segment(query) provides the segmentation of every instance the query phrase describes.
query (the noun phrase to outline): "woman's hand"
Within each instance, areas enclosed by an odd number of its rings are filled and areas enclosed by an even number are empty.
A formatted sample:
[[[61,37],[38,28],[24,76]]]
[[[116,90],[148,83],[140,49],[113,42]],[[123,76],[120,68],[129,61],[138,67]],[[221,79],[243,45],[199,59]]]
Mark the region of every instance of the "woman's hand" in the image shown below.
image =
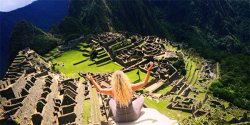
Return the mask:
[[[147,71],[151,71],[153,66],[153,62],[149,62],[148,64]]]
[[[146,74],[145,78],[143,82],[136,83],[138,84],[133,84],[132,86],[132,90],[135,91],[140,89],[144,87],[148,82],[150,76],[150,72],[151,72],[153,66],[153,62],[149,62],[147,65],[147,67],[145,69],[147,68],[147,76]]]
[[[88,80],[92,82],[94,80],[91,74],[87,73],[89,74],[86,75]]]

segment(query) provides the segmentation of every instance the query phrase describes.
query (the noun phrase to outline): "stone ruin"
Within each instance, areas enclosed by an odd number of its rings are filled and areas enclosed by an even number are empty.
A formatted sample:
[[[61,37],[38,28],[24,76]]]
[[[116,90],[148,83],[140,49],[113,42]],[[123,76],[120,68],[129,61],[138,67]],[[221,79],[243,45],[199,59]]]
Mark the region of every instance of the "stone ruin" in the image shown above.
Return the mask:
[[[209,113],[209,111],[203,110],[201,108],[202,104],[196,100],[192,98],[179,96],[175,96],[177,97],[172,98],[170,102],[171,102],[167,107],[171,109],[180,110],[185,112],[192,113],[193,116],[196,117],[203,115],[208,115]]]
[[[10,117],[13,120],[17,121],[21,124],[66,124],[71,125],[78,124],[82,124],[83,120],[82,116],[83,110],[82,106],[85,100],[90,100],[91,104],[91,118],[87,120],[89,124],[111,124],[109,118],[111,114],[109,108],[108,102],[110,98],[109,96],[98,93],[96,91],[91,84],[78,78],[72,79],[66,79],[57,74],[50,71],[49,66],[40,56],[30,49],[24,49],[26,50],[20,51],[10,66],[3,80],[0,81],[0,113],[2,114],[0,117],[0,121],[6,120],[6,116]],[[105,50],[109,58],[123,66],[123,71],[127,72],[138,69],[140,71],[146,73],[145,67],[149,61],[153,61],[154,65],[151,76],[155,77],[144,87],[147,92],[139,91],[135,93],[136,96],[141,95],[157,100],[164,98],[169,98],[169,104],[165,107],[172,109],[190,113],[195,117],[198,117],[204,115],[209,115],[209,109],[204,108],[203,104],[208,101],[211,102],[211,106],[218,105],[215,101],[208,100],[207,93],[203,100],[198,100],[194,97],[189,96],[190,92],[197,93],[196,87],[191,86],[187,81],[172,64],[178,57],[176,52],[166,50],[164,44],[172,44],[172,42],[165,39],[161,39],[157,37],[151,36],[129,35],[121,33],[112,33],[108,32],[94,36],[91,36],[91,45],[98,50]],[[211,62],[204,61],[200,72],[199,73],[199,78],[206,78],[204,79],[199,79],[199,85],[202,86],[205,80],[211,79],[215,77],[211,68]],[[110,88],[110,78],[112,73],[100,74],[92,74],[95,80],[104,88]],[[171,87],[166,93],[160,94],[154,93],[163,86]],[[79,75],[85,78],[85,73],[79,73]],[[77,40],[73,41],[75,45]],[[99,63],[97,61],[93,63]]]
[[[213,73],[212,68],[211,70],[212,65],[211,61],[206,61],[206,60],[202,62],[202,70],[201,68],[202,73],[199,75],[203,75],[201,76],[204,77],[205,80],[213,78],[215,78],[215,74]]]
[[[163,54],[164,52],[164,47],[161,40],[156,37],[150,37],[134,36],[134,35],[130,37],[126,38],[123,34],[118,35],[116,34],[106,33],[108,34],[102,34],[95,39],[94,40],[98,42],[98,44],[107,50],[107,52],[112,53],[110,54],[110,58],[122,65],[122,66],[127,67],[134,65],[134,64],[139,62],[146,58],[148,58]],[[119,36],[118,38],[116,37]],[[144,43],[143,45],[141,44]]]
[[[190,86],[185,77],[181,76],[179,71],[171,63],[179,58],[179,56],[184,57],[186,53],[166,50],[165,45],[169,44],[179,48],[181,48],[186,45],[178,44],[174,43],[166,39],[161,39],[157,37],[151,36],[129,35],[121,33],[111,33],[109,32],[98,35],[92,39],[94,40],[96,45],[103,48],[105,51],[109,53],[110,59],[118,63],[124,67],[123,70],[125,72],[138,69],[141,71],[146,73],[145,69],[146,65],[149,61],[154,61],[154,66],[151,73],[154,78],[148,83],[145,89],[149,93],[143,93],[143,96],[158,100],[162,98],[170,98],[170,104],[165,107],[169,108],[182,111],[191,113],[194,117],[198,117],[202,115],[209,115],[209,110],[204,109],[202,105],[206,102],[207,96],[201,100],[197,100],[195,96],[190,98],[189,94],[190,92],[199,93],[193,86]],[[202,64],[202,69],[198,72],[199,78],[214,79],[214,74],[211,68],[211,62],[207,62],[206,59]],[[157,94],[154,92],[163,86],[169,86],[170,90],[163,94]],[[109,87],[107,78],[103,78],[103,80],[106,79],[105,83],[102,87]],[[203,82],[201,81],[199,86],[202,86]]]
[[[1,103],[0,104],[1,109],[0,123],[3,123],[9,120],[15,121],[19,124],[23,125],[30,124],[51,124],[49,125],[58,124],[62,125],[65,124],[82,124],[82,104],[85,98],[83,90],[85,85],[78,79],[66,79],[59,77],[61,76],[50,71],[47,63],[37,54],[33,50],[27,49],[19,52],[17,56],[14,60],[7,72],[3,80],[1,81],[0,98]]]

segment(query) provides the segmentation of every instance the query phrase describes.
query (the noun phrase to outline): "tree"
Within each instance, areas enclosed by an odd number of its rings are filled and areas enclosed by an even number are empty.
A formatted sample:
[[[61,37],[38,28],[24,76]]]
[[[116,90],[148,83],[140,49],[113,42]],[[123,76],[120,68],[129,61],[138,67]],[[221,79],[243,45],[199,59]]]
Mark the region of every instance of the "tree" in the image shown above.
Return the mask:
[[[182,59],[177,59],[173,64],[173,66],[179,70],[181,74],[182,75],[186,75],[185,64],[183,59],[181,58]]]

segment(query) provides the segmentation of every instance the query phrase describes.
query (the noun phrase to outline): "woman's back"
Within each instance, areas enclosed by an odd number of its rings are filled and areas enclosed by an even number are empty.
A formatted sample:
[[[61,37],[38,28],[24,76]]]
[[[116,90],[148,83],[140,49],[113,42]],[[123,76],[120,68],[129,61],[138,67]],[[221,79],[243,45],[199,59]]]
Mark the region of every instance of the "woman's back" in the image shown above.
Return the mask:
[[[111,109],[113,115],[113,119],[117,122],[128,122],[133,121],[139,118],[139,117],[141,113],[141,109],[143,105],[143,98],[141,97],[138,98],[133,101],[129,101],[131,102],[127,105],[129,106],[121,106],[113,99],[112,98],[109,102],[109,105]]]

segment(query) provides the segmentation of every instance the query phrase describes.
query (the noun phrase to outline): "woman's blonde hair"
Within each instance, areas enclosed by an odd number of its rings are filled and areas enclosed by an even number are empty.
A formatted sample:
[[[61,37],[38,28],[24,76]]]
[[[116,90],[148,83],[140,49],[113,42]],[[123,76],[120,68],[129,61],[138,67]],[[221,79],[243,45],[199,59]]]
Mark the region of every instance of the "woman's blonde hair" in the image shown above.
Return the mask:
[[[128,105],[132,98],[132,89],[130,85],[130,82],[128,76],[121,71],[117,70],[119,71],[114,72],[111,80],[111,84],[112,86],[114,99],[117,101],[120,106],[124,107],[124,106],[128,107]]]

